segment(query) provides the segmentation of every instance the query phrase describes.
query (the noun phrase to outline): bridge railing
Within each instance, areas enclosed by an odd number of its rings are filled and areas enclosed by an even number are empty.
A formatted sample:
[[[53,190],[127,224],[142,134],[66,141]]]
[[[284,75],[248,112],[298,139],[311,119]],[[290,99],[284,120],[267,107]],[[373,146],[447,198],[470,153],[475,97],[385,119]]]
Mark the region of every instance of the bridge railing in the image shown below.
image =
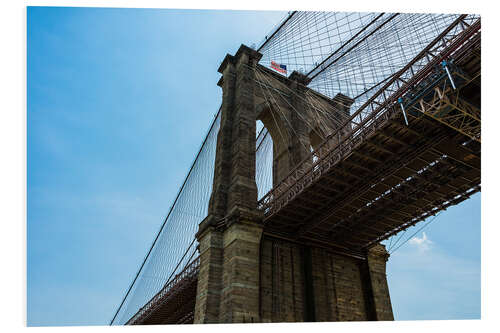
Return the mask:
[[[200,261],[199,257],[197,257],[185,266],[183,270],[179,273],[172,279],[147,303],[131,318],[129,320],[125,325],[129,325],[139,323],[151,313],[159,306],[168,299],[168,297],[174,293],[179,289],[182,288],[183,282],[193,277],[198,274]]]
[[[347,156],[361,143],[374,132],[387,120],[401,110],[397,103],[398,98],[402,96],[410,89],[432,73],[435,66],[455,52],[460,51],[468,41],[480,32],[480,19],[475,20],[471,25],[465,22],[467,15],[461,15],[430,43],[415,57],[399,71],[392,76],[385,85],[366,102],[335,132],[328,136],[318,149],[300,163],[276,186],[259,201],[258,208],[262,210],[266,219],[275,214],[290,201],[329,170],[334,165]],[[368,116],[358,123],[353,120],[366,110],[370,111]],[[342,137],[342,133],[349,133]]]

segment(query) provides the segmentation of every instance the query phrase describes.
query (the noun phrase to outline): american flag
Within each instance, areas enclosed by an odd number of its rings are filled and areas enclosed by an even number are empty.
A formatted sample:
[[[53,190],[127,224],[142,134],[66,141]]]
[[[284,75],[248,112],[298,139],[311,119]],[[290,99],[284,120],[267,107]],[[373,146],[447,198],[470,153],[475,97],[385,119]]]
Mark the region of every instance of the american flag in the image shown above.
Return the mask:
[[[271,68],[275,69],[276,70],[281,73],[286,74],[287,72],[286,65],[279,64],[273,61],[271,61]]]

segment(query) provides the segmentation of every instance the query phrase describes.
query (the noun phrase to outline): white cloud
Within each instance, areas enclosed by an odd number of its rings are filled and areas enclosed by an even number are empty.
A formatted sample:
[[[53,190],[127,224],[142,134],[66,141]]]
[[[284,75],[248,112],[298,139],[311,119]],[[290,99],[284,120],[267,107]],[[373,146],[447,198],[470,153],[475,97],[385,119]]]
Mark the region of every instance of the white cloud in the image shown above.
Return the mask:
[[[425,232],[424,233],[423,231],[421,239],[416,236],[412,238],[409,240],[409,244],[417,246],[418,249],[422,251],[426,251],[430,249],[430,248],[433,243],[427,236]]]
[[[392,253],[387,265],[387,276],[392,306],[396,320],[448,320],[481,319],[481,286],[480,261],[466,256],[454,248],[445,248],[442,244],[446,245],[446,241],[430,241],[427,235],[422,235],[415,237],[404,246]]]

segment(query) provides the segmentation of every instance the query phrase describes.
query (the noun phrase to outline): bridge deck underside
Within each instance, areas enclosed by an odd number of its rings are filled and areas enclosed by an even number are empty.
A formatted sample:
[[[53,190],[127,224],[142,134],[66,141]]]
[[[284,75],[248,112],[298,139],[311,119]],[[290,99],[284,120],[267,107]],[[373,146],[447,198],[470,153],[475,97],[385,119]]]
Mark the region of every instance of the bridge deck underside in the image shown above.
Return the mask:
[[[265,232],[298,241],[315,242],[352,250],[363,248],[388,237],[452,205],[459,203],[480,190],[481,177],[480,168],[480,143],[425,115],[416,113],[409,114],[409,126],[405,125],[403,117],[400,112],[381,121],[376,130],[363,137],[354,149],[313,183],[296,195],[278,210],[265,216]],[[462,59],[460,64],[464,70],[475,77],[461,92],[462,96],[480,107],[480,49],[475,49],[466,59]]]
[[[367,139],[346,158],[318,181],[309,187],[265,222],[267,232],[295,239],[310,240],[352,248],[363,248],[376,239],[396,231],[409,222],[417,222],[441,209],[464,200],[473,193],[480,183],[480,146],[474,142],[466,146],[461,145],[469,139],[455,133],[436,122],[424,117],[413,122],[407,129],[398,118],[388,122],[383,129]]]

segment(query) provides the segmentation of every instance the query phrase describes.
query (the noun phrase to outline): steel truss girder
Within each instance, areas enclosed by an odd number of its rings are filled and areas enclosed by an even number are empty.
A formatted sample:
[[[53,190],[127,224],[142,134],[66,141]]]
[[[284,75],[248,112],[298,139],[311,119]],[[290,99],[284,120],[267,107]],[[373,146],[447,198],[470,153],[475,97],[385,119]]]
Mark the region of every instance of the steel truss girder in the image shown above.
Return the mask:
[[[426,144],[420,145],[418,149],[410,153],[400,155],[399,158],[395,159],[379,168],[375,177],[373,173],[369,175],[369,179],[364,180],[364,185],[355,186],[349,191],[344,194],[344,199],[339,201],[318,219],[312,223],[306,224],[297,232],[297,238],[302,236],[306,231],[317,227],[328,220],[335,212],[356,199],[368,191],[371,187],[371,185],[374,181],[388,177],[411,162],[413,158],[425,152],[445,137],[441,136],[442,137],[428,138]],[[345,223],[348,219],[342,219],[329,228],[332,229]]]
[[[436,86],[433,90],[431,97],[427,96],[420,99],[407,110],[413,110],[428,116],[462,134],[481,143],[481,110],[475,106],[461,98],[459,89],[453,89],[448,80],[444,80],[445,87]]]
[[[293,201],[306,189],[321,178],[328,178],[330,173],[336,168],[343,164],[355,167],[348,159],[353,154],[366,158],[380,165],[382,161],[359,151],[361,144],[367,143],[376,149],[381,147],[369,140],[377,134],[381,134],[404,147],[404,153],[400,152],[384,151],[391,154],[392,163],[399,158],[400,153],[405,154],[423,148],[421,144],[429,139],[434,143],[440,142],[436,137],[430,138],[428,134],[396,124],[399,128],[417,138],[420,146],[415,146],[405,139],[401,140],[397,138],[398,134],[388,132],[384,127],[395,122],[395,117],[399,115],[401,111],[397,103],[387,104],[393,96],[386,97],[386,101],[378,104],[380,110],[385,110],[381,114],[376,114],[360,123],[342,143],[330,149],[318,150],[318,162],[314,165],[308,164],[309,170],[303,166],[298,166],[282,184],[281,188],[259,202],[260,206],[265,208],[265,215],[268,219],[274,214]],[[413,195],[407,193],[405,188],[396,189],[391,192],[399,198],[391,207],[374,208],[379,212],[368,215],[377,217],[378,213],[386,208],[391,211],[390,216],[395,213],[391,208],[410,208],[414,211],[398,223],[393,219],[388,219],[393,223],[393,227],[388,227],[385,222],[377,219],[376,224],[383,234],[380,236],[370,235],[379,241],[384,237],[404,229],[433,214],[438,211],[463,200],[472,194],[480,190],[480,179],[474,178],[466,184],[456,184],[453,177],[436,174],[431,170],[434,175],[432,179],[426,178],[425,174],[415,174],[413,178],[420,184],[424,184],[412,191]],[[330,216],[345,215],[344,210],[352,200],[363,199],[363,193],[360,192],[361,188],[357,188],[356,196],[349,187],[344,190],[345,197],[340,202],[336,201],[334,207],[320,218],[313,223],[307,225],[307,229],[302,228],[293,239],[311,239],[311,236],[323,242],[330,242],[334,240],[321,232],[320,224]],[[460,90],[454,91],[449,84],[442,87],[437,86],[432,89],[433,97],[439,108],[450,107],[464,115],[479,123],[480,132],[480,110],[459,97]],[[335,237],[335,242],[339,242],[349,247],[359,243],[362,239],[366,239],[365,247],[373,244],[372,239],[368,236],[372,227],[364,226],[369,228],[364,231],[356,230],[356,236],[351,234],[352,241],[343,243],[341,239]],[[467,154],[467,158],[474,160],[466,160],[461,152],[450,152],[452,161],[458,157],[458,162],[463,166],[477,170],[476,156]],[[471,137],[463,132],[467,129],[468,124],[465,120],[458,121],[450,116],[438,122],[449,121],[445,125],[455,130],[460,129],[459,133]],[[365,220],[359,214],[357,219],[352,219],[348,216],[341,219],[336,224],[342,234],[346,234],[353,222]],[[417,80],[410,79],[401,81],[406,87],[404,93],[396,92],[402,97],[418,83],[422,83],[425,77],[419,71]],[[416,117],[431,128],[438,125],[432,118]],[[436,195],[430,201],[421,197],[429,187],[433,188],[432,192]],[[439,64],[440,57],[433,55],[434,63]],[[423,204],[422,209],[417,209],[413,202]],[[463,170],[457,173],[453,171],[459,178],[464,175]],[[477,31],[479,22],[474,27],[473,35]],[[379,203],[390,201],[391,198],[387,197]],[[428,73],[432,75],[431,66],[428,66]],[[342,221],[348,221],[349,226],[344,226]],[[428,98],[422,100],[432,105]],[[432,149],[420,152],[432,152]],[[444,53],[450,54],[451,50]],[[445,165],[450,165],[448,160]],[[406,169],[406,164],[401,167]],[[417,153],[416,159],[420,159]],[[463,80],[468,84],[468,80]],[[475,137],[480,139],[480,135]],[[431,181],[435,178],[436,182]]]
[[[447,175],[450,168],[450,164],[444,163],[441,159],[440,161],[424,171],[420,177],[414,177],[405,183],[405,191],[392,191],[393,195],[387,195],[382,198],[369,207],[362,209],[346,219],[350,225],[349,230],[354,231],[353,228],[369,218],[374,217],[376,222],[383,221],[385,217],[384,211],[388,210],[396,213],[403,208],[412,208],[417,212],[424,214],[428,206],[433,206],[435,202],[428,202],[424,207],[420,206],[414,206],[414,202],[422,200],[421,196],[426,194],[429,188],[433,188],[433,192],[438,189],[447,186],[453,188],[452,196],[459,194],[464,190],[450,185],[454,178]],[[439,196],[444,198],[448,195],[443,193]],[[445,183],[439,183],[444,177]],[[342,231],[339,237],[346,232]],[[361,227],[369,227],[367,224]]]
[[[380,92],[376,94],[364,105],[339,129],[339,133],[347,129],[350,134],[344,138],[343,142],[338,143],[329,149],[323,149],[331,144],[328,142],[338,134],[333,132],[322,145],[315,154],[319,155],[317,160],[313,166],[308,158],[301,163],[286,177],[260,200],[258,206],[264,213],[265,219],[269,218],[311,184],[315,182],[334,165],[352,153],[358,145],[368,137],[376,133],[378,129],[397,112],[400,112],[395,100],[432,72],[433,67],[438,64],[441,59],[448,56],[469,41],[480,30],[480,20],[476,22],[461,33],[446,41],[444,39],[457,25],[465,19],[466,15],[462,15],[416,57],[381,88]],[[442,50],[439,56],[434,56],[423,69],[406,81],[407,83],[400,87],[397,78],[414,72],[412,67],[420,61],[430,50]],[[383,99],[370,115],[352,129],[352,121],[358,115],[371,103],[381,97]],[[387,97],[384,92],[391,87],[396,87],[395,82],[398,82],[396,92]]]
[[[416,216],[412,219],[396,228],[393,229],[371,241],[367,243],[363,246],[365,248],[382,241],[414,225],[419,222],[424,220],[429,217],[436,215],[439,211],[444,210],[451,206],[455,205],[467,199],[472,195],[476,193],[481,191],[481,185],[479,184],[457,195],[452,196],[454,197],[445,198],[441,204],[435,206],[434,209],[425,212],[424,214]]]
[[[378,103],[377,111],[372,113],[372,115],[361,122],[341,144],[337,144],[333,149],[326,151],[319,149],[320,156],[315,164],[311,166],[310,162],[301,164],[294,170],[277,186],[270,191],[259,203],[259,207],[264,211],[265,219],[268,219],[304,190],[323,176],[326,175],[331,167],[341,161],[347,156],[353,153],[357,147],[369,137],[375,134],[389,119],[393,118],[396,108],[399,112],[399,109],[394,102],[397,96],[401,96],[413,86],[432,72],[432,68],[439,63],[440,59],[444,58],[450,54],[456,49],[463,46],[469,39],[475,35],[480,28],[480,22],[478,21],[473,25],[468,27],[466,31],[448,40],[449,45],[444,45],[442,53],[438,56],[434,56],[422,70],[408,80],[404,80],[403,88],[399,86],[399,81],[395,78],[387,83],[383,91],[396,82],[398,88],[395,93],[388,97],[384,94],[378,94],[378,96],[384,96],[385,100],[383,103]],[[413,73],[412,68],[412,63],[403,69],[400,74],[401,75],[409,70]],[[432,48],[428,47],[420,56],[427,54]],[[452,30],[448,29],[442,34],[445,35]],[[417,59],[413,60],[416,64]],[[459,19],[456,24],[461,21]]]

